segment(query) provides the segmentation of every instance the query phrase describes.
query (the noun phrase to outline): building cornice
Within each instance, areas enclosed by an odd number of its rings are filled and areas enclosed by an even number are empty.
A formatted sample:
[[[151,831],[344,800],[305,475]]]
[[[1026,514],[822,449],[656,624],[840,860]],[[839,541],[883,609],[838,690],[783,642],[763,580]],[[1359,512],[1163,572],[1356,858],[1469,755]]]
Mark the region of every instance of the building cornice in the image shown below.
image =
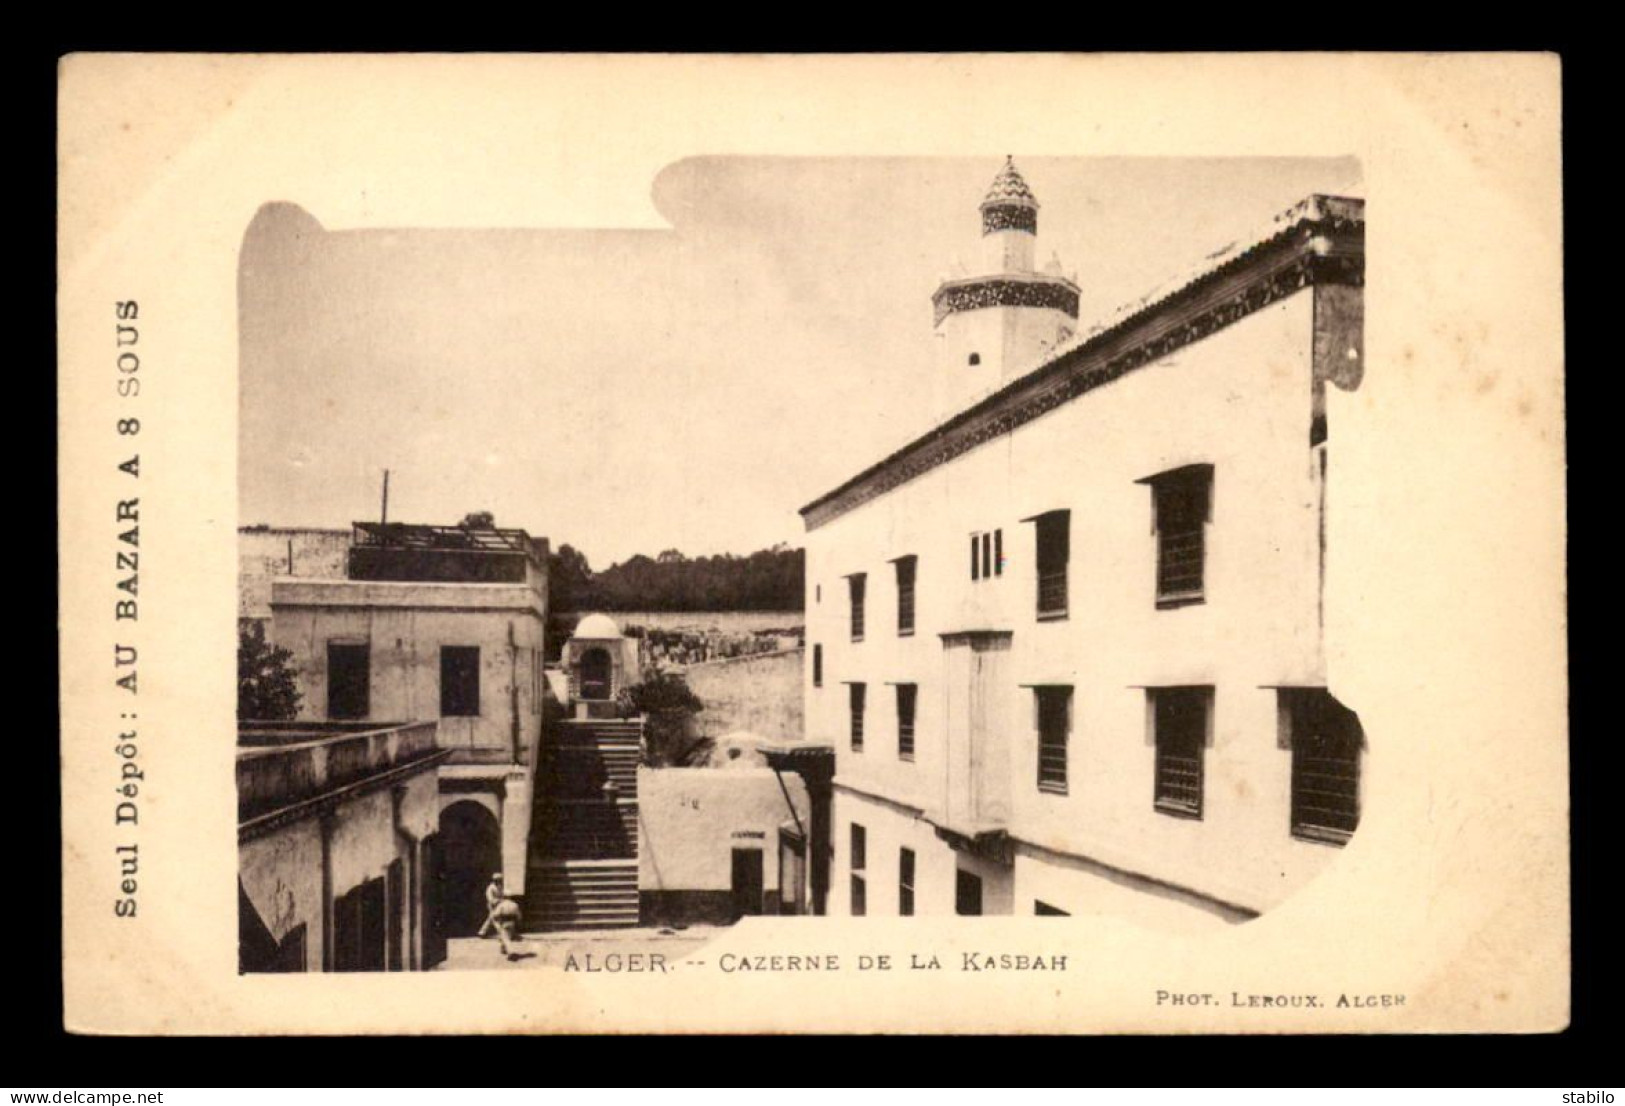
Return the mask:
[[[1077,285],[1061,276],[1035,273],[1003,273],[994,275],[945,281],[933,295],[934,325],[938,325],[951,314],[996,307],[1026,307],[1059,310],[1075,320],[1078,316],[1080,291]]]
[[[1105,384],[1209,336],[1304,289],[1317,284],[1364,285],[1364,226],[1363,201],[1318,195],[1306,199],[1279,218],[1280,229],[1235,256],[1189,280],[1174,291],[1058,353],[1036,369],[955,416],[801,509],[806,529],[812,531],[876,497]]]

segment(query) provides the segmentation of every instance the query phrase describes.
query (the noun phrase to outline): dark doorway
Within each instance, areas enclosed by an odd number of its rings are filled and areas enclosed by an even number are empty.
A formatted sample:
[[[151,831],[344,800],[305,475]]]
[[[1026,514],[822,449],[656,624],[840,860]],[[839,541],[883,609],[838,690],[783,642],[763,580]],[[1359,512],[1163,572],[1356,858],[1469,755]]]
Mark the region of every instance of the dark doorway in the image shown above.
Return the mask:
[[[611,659],[607,651],[601,648],[591,648],[583,654],[580,661],[579,690],[581,698],[589,700],[608,700],[611,696],[612,670]]]
[[[421,877],[423,901],[422,905],[424,934],[423,940],[422,967],[426,969],[441,963],[446,957],[446,935],[442,913],[442,865],[440,857],[440,835],[436,833],[425,837],[422,843]]]
[[[440,907],[444,935],[449,938],[472,936],[478,932],[487,915],[483,891],[502,866],[500,826],[489,810],[476,801],[462,799],[441,812],[439,837]]]
[[[956,914],[964,916],[974,916],[983,914],[982,881],[980,877],[963,870],[958,870],[956,876]]]
[[[763,852],[759,849],[746,849],[734,848],[732,852],[732,877],[731,882],[735,920],[746,915],[760,915],[763,911],[764,871],[763,864]]]
[[[328,718],[337,720],[366,719],[370,711],[370,658],[368,645],[329,642],[327,646]]]
[[[386,891],[384,878],[368,879],[336,900],[334,906],[334,971],[383,971],[386,965]]]

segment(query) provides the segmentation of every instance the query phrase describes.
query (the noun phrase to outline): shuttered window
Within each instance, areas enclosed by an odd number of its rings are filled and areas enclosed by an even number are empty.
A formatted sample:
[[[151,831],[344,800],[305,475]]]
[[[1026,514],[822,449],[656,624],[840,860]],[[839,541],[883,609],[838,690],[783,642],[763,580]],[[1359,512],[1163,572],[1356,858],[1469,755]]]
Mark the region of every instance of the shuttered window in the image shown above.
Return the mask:
[[[898,684],[895,688],[896,695],[898,754],[900,759],[913,761],[915,746],[915,723],[918,687],[914,684]]]
[[[1292,758],[1291,833],[1301,839],[1340,845],[1346,842],[1358,826],[1360,811],[1360,762],[1363,739],[1358,719],[1323,688],[1279,689],[1280,707]]]
[[[915,587],[917,558],[911,555],[898,559],[895,563],[897,590],[897,628],[899,636],[908,636],[913,634],[915,627]]]
[[[853,752],[862,751],[864,738],[864,718],[866,706],[866,685],[862,683],[850,683],[849,688],[850,732],[850,745]]]
[[[1203,811],[1204,757],[1212,690],[1206,686],[1150,689],[1155,741],[1155,809],[1161,813],[1199,819]]]
[[[1066,794],[1068,789],[1068,741],[1071,725],[1072,687],[1034,687],[1038,737],[1037,787],[1041,791],[1057,794]]]
[[[1158,607],[1172,607],[1201,602],[1205,592],[1206,529],[1211,513],[1213,465],[1197,464],[1166,472],[1142,481],[1150,485],[1153,493],[1153,518],[1157,541],[1156,598]]]
[[[1068,571],[1070,548],[1070,511],[1058,510],[1035,517],[1037,588],[1037,617],[1041,619],[1065,618],[1068,611]]]

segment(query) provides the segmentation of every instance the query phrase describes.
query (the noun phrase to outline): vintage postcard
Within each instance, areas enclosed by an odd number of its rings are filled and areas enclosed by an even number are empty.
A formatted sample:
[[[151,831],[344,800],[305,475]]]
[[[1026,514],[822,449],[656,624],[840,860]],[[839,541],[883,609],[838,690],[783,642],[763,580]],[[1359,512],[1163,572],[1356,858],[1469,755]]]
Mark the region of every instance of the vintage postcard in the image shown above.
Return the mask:
[[[1569,1023],[1568,779],[1559,61],[1550,55],[272,56],[83,54],[60,64],[60,397],[65,990],[68,1029],[97,1034],[716,1032],[1553,1033]]]

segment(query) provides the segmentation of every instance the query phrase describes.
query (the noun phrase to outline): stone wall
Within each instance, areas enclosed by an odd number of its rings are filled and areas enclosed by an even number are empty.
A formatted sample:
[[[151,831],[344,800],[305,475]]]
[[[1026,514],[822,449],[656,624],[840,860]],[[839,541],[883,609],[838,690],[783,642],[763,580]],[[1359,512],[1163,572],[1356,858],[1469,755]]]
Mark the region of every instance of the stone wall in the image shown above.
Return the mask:
[[[348,529],[245,527],[239,529],[239,618],[269,620],[271,616],[271,582],[273,578],[291,576],[324,579],[342,579],[346,577],[348,552],[352,539],[352,531]]]
[[[803,729],[803,648],[797,648],[755,656],[723,660],[688,666],[683,672],[690,688],[704,703],[704,709],[696,716],[695,723],[698,734],[715,738],[736,731],[745,730],[776,741],[800,739]]]

